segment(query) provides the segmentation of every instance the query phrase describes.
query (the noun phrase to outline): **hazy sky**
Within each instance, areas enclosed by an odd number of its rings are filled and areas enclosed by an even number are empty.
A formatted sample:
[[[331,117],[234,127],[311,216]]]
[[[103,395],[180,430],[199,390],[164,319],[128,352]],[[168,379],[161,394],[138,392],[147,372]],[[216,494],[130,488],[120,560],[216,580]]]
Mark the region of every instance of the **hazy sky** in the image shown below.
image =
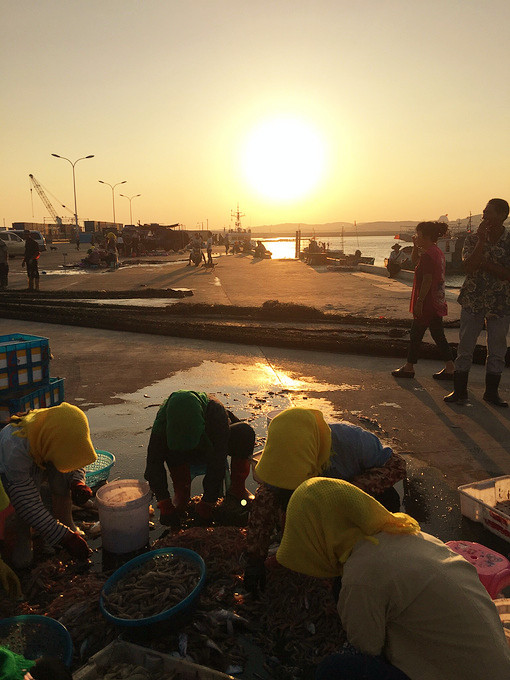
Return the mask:
[[[12,221],[48,221],[48,213],[34,190],[31,201],[29,173],[74,213],[71,164],[51,156],[53,152],[73,160],[91,154],[96,156],[75,165],[79,219],[112,220],[112,190],[98,181],[127,183],[115,189],[116,221],[129,222],[129,201],[118,194],[142,195],[132,201],[133,221],[228,227],[232,210],[239,204],[245,226],[291,222],[314,224],[338,221],[406,220],[435,219],[446,212],[452,220],[481,211],[489,197],[510,198],[510,0],[0,0],[1,114],[0,216],[8,227]],[[58,213],[69,215],[50,194]]]

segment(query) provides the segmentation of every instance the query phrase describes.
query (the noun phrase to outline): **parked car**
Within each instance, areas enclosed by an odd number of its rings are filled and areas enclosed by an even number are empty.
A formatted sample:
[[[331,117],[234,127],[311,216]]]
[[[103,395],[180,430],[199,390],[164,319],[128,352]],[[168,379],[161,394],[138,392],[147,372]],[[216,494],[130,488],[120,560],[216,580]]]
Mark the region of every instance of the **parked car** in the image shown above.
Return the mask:
[[[6,242],[8,255],[10,258],[14,258],[16,255],[20,256],[24,256],[25,247],[25,243],[23,239],[12,231],[5,231],[0,231],[0,239]]]
[[[30,230],[30,233],[34,239],[37,243],[39,247],[40,253],[47,250],[46,246],[46,242],[44,236],[38,231]],[[24,230],[10,230],[10,233],[16,234],[24,240],[24,234],[25,234]]]

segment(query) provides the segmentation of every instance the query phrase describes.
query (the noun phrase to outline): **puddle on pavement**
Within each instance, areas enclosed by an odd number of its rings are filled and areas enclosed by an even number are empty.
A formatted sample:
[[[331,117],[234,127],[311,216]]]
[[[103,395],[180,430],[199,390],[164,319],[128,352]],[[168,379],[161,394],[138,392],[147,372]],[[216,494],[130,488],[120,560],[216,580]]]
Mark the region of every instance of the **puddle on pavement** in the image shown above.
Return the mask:
[[[246,420],[254,427],[256,434],[256,448],[260,448],[265,441],[268,413],[293,406],[321,409],[327,420],[338,420],[343,416],[336,412],[330,401],[324,398],[308,397],[308,393],[332,392],[337,390],[357,389],[357,386],[338,385],[319,383],[308,377],[297,377],[261,361],[248,365],[205,361],[199,365],[129,394],[119,394],[114,397],[123,401],[117,404],[105,406],[83,403],[79,405],[87,412],[94,443],[97,448],[112,452],[118,459],[110,477],[125,477],[142,478],[150,429],[160,404],[176,389],[197,389],[213,394],[238,417]]]
[[[134,264],[128,263],[124,264],[117,269],[112,269],[104,267],[97,269],[84,268],[61,265],[56,269],[46,269],[39,272],[43,275],[72,275],[95,274],[110,274],[128,268],[157,268],[177,266],[178,265],[182,266],[185,261],[180,259],[179,261],[175,261],[156,263],[138,263]]]
[[[121,403],[105,406],[79,404],[87,412],[94,444],[97,448],[113,452],[117,459],[108,481],[123,478],[142,479],[151,427],[160,404],[170,393],[178,389],[199,389],[214,395],[237,416],[251,423],[256,433],[256,451],[263,447],[267,431],[267,416],[273,411],[295,406],[320,409],[328,421],[358,418],[359,424],[384,439],[385,435],[377,420],[358,411],[339,413],[327,398],[307,395],[349,389],[358,389],[357,385],[336,385],[316,382],[313,378],[293,375],[261,361],[248,365],[205,361],[198,366],[182,371],[133,393],[116,395]],[[407,479],[396,486],[402,498],[402,509],[416,518],[424,531],[437,536],[443,541],[465,539],[479,542],[499,552],[508,553],[508,544],[485,530],[482,525],[463,518],[460,512],[458,491],[449,484],[445,474],[415,458],[408,452],[403,452],[407,462]],[[192,494],[201,493],[201,477],[193,481]],[[251,491],[256,490],[257,484],[250,476],[246,484]],[[379,406],[396,407],[391,402]]]

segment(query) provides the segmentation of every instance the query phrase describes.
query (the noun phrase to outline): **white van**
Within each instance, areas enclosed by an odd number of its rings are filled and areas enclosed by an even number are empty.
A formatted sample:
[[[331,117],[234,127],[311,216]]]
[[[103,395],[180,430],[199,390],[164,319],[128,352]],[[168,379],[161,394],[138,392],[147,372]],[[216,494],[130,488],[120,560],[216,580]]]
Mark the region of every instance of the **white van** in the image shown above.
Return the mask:
[[[44,236],[38,231],[29,230],[32,237],[37,243],[39,247],[40,253],[47,250],[46,246],[46,242]],[[24,240],[24,230],[9,230],[9,232],[17,235]]]
[[[16,255],[24,257],[25,243],[23,239],[11,230],[0,230],[0,238],[6,243],[8,256],[10,258],[14,258]]]

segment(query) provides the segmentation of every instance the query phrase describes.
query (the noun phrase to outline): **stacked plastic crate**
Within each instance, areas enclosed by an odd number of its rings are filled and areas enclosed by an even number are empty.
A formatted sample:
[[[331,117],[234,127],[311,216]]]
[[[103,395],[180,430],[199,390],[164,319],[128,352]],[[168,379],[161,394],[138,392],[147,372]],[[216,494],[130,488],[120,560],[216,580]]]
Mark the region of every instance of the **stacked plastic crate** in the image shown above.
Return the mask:
[[[6,424],[12,414],[32,409],[52,406],[60,404],[64,399],[64,378],[50,378],[49,362],[50,358],[49,338],[16,333],[0,336],[0,427]]]

